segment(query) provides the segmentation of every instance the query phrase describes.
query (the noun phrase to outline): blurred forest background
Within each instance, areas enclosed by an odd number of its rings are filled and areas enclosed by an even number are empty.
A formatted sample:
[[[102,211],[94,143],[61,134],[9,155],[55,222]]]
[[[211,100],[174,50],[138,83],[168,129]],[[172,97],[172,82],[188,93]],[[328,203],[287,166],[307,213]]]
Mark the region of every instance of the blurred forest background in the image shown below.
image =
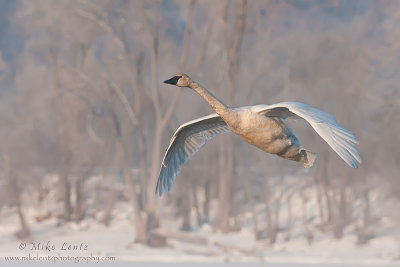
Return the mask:
[[[400,202],[400,119],[400,1],[345,1],[337,0],[317,1],[177,0],[127,1],[121,0],[15,1],[1,0],[0,5],[0,185],[0,226],[9,215],[18,218],[16,238],[30,238],[33,234],[30,224],[55,219],[59,228],[66,223],[91,219],[108,226],[113,224],[115,207],[120,203],[128,203],[130,219],[135,230],[129,233],[133,241],[153,246],[165,246],[171,238],[203,242],[189,234],[207,224],[218,233],[231,233],[248,226],[255,239],[272,244],[281,239],[288,243],[292,238],[302,238],[312,245],[316,235],[340,240],[348,229],[356,235],[358,244],[364,244],[380,235],[390,235],[399,240]],[[303,102],[334,114],[338,122],[358,136],[363,163],[359,169],[351,170],[304,121],[293,126],[304,146],[318,153],[316,164],[308,171],[300,165],[265,153],[230,135],[218,136],[205,145],[183,168],[170,193],[160,199],[154,192],[162,157],[174,132],[180,124],[212,112],[205,101],[188,89],[180,89],[161,83],[179,72],[185,72],[230,105],[241,106],[289,101]]]

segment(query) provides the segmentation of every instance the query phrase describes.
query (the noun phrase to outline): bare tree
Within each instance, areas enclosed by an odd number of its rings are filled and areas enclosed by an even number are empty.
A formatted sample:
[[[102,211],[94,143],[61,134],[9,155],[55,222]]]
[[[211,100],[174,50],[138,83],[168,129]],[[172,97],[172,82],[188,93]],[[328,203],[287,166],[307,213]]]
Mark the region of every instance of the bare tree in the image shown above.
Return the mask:
[[[80,222],[90,216],[107,225],[113,224],[116,206],[123,202],[130,203],[135,231],[135,242],[164,247],[168,238],[191,240],[184,232],[178,234],[163,229],[163,220],[179,217],[183,223],[175,227],[191,231],[195,224],[213,223],[213,228],[224,233],[240,229],[247,219],[251,220],[254,235],[257,239],[268,238],[270,243],[277,241],[281,232],[287,242],[298,228],[311,244],[316,233],[339,238],[347,234],[347,226],[355,227],[359,243],[363,244],[385,230],[371,225],[378,220],[377,211],[397,220],[397,216],[379,205],[373,197],[382,192],[390,199],[399,199],[397,175],[400,163],[396,122],[399,113],[398,72],[398,43],[400,6],[394,2],[367,4],[356,11],[347,10],[345,15],[339,8],[350,4],[338,1],[302,5],[294,1],[180,1],[133,1],[115,0],[84,1],[44,0],[34,2],[21,0],[15,8],[12,21],[23,44],[18,54],[0,51],[0,136],[6,141],[1,144],[0,207],[9,205],[20,222],[20,238],[28,236],[30,219],[25,211],[33,205],[39,203],[34,219],[39,221],[53,217]],[[299,124],[292,124],[303,145],[318,153],[315,168],[309,170],[251,148],[244,142],[229,135],[218,137],[183,168],[170,195],[160,200],[153,194],[163,153],[172,134],[181,123],[210,112],[209,107],[191,92],[169,87],[162,87],[162,76],[185,72],[202,82],[230,105],[248,105],[286,101],[301,101],[323,109],[335,115],[339,123],[354,132],[359,139],[363,163],[358,171],[349,169],[312,130]],[[48,174],[55,174],[57,186],[48,183]],[[44,207],[47,201],[64,208]]]
[[[243,0],[237,3],[237,11],[232,30],[229,26],[228,18],[231,1],[227,1],[225,5],[223,19],[224,23],[225,41],[226,64],[224,68],[228,92],[227,101],[228,106],[233,104],[235,87],[237,84],[236,78],[239,72],[240,60],[240,50],[244,35],[247,4],[247,0]],[[216,220],[214,225],[214,229],[219,230],[225,233],[229,231],[229,223],[231,196],[231,187],[233,176],[233,150],[232,139],[228,136],[220,143],[219,162],[219,167],[220,171],[219,176],[219,206]]]

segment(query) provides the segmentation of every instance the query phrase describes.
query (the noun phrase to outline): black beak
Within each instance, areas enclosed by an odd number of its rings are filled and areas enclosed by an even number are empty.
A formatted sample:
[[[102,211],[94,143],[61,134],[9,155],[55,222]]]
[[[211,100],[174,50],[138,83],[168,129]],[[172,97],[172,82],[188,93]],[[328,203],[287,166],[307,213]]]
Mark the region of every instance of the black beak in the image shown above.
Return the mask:
[[[181,77],[182,76],[175,76],[170,79],[165,81],[164,82],[164,83],[174,85],[176,85],[178,81]]]

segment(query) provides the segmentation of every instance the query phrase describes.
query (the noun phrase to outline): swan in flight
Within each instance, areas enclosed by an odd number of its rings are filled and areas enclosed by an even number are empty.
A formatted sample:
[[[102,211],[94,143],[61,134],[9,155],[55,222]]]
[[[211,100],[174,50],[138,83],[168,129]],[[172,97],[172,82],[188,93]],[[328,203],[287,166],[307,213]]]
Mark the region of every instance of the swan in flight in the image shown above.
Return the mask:
[[[226,105],[205,88],[201,86],[185,74],[181,73],[163,82],[168,84],[190,88],[202,96],[216,113],[190,121],[180,126],[173,136],[163,159],[155,193],[161,195],[170,191],[172,185],[183,164],[204,145],[206,141],[219,134],[229,132],[233,132],[250,144],[268,153],[277,155],[283,158],[301,163],[304,167],[308,168],[312,166],[317,154],[304,149],[291,129],[285,124],[285,120],[292,119],[305,119],[311,126],[350,167],[357,168],[362,159],[356,146],[358,141],[354,134],[337,123],[335,117],[328,113],[305,104],[297,102],[283,102],[271,105],[258,105],[245,107],[233,108]]]

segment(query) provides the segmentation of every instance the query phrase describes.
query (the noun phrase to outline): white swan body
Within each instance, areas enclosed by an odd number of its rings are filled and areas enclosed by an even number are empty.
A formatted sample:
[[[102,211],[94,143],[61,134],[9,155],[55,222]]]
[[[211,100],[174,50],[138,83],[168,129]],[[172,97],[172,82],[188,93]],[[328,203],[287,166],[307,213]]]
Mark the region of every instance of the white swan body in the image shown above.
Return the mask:
[[[160,196],[165,192],[169,191],[182,165],[210,139],[220,133],[233,132],[249,143],[268,153],[275,154],[284,158],[302,163],[304,167],[311,167],[316,157],[315,153],[303,149],[294,133],[285,123],[285,119],[305,119],[313,128],[332,148],[350,167],[357,168],[362,159],[356,146],[358,141],[354,134],[339,125],[331,114],[305,104],[296,102],[283,102],[271,105],[260,105],[236,108],[229,108],[208,91],[195,83],[186,74],[178,74],[166,82],[183,87],[190,87],[201,95],[217,113],[212,114],[186,123],[180,126],[173,136],[163,159],[157,184],[156,191]]]

